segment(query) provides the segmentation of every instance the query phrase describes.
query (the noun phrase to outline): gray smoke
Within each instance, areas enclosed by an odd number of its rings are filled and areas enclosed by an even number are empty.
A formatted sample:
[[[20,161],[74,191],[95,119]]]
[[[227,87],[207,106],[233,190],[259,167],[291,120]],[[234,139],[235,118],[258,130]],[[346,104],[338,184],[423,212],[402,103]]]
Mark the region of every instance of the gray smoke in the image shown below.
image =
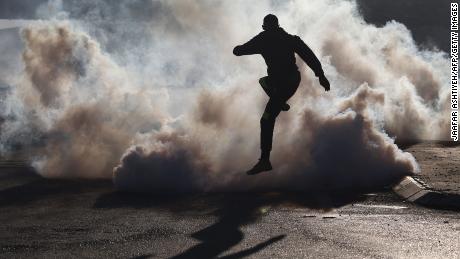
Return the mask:
[[[41,17],[53,17],[35,22],[22,30],[23,50],[23,70],[17,72],[13,90],[4,99],[4,105],[9,107],[0,116],[8,119],[1,125],[0,140],[3,152],[8,152],[12,143],[18,143],[28,150],[34,166],[46,177],[112,177],[116,186],[120,189],[158,191],[208,191],[241,190],[369,188],[389,183],[402,176],[418,172],[418,166],[413,156],[402,151],[394,144],[395,140],[448,139],[448,78],[446,73],[449,64],[445,53],[418,49],[406,27],[393,21],[380,28],[365,23],[357,10],[356,3],[349,1],[292,1],[287,2],[260,1],[250,5],[244,1],[136,1],[129,4],[114,4],[108,1],[50,2],[38,9]],[[265,75],[263,60],[259,57],[235,58],[231,52],[232,48],[258,33],[262,18],[268,13],[275,13],[286,30],[303,38],[320,58],[333,91],[325,93],[308,67],[299,61],[303,81],[298,92],[290,101],[292,110],[280,115],[275,129],[273,159],[276,170],[265,175],[250,178],[242,173],[256,161],[259,151],[259,119],[267,99],[257,83],[258,78]]]

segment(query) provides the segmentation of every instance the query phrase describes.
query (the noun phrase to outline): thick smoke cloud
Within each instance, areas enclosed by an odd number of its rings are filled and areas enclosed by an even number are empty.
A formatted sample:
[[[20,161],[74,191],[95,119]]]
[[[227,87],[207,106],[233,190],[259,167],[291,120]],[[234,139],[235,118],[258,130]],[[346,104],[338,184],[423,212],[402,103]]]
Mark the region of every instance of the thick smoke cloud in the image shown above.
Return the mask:
[[[66,22],[39,22],[22,30],[25,47],[23,55],[24,69],[23,79],[5,101],[12,107],[5,118],[9,118],[2,127],[2,143],[14,140],[30,151],[35,165],[43,175],[51,177],[107,177],[129,144],[133,136],[140,131],[149,131],[160,126],[163,120],[167,119],[159,107],[160,103],[153,104],[153,99],[160,99],[167,94],[151,89],[140,89],[130,85],[130,75],[102,53],[98,44],[87,35]]]
[[[108,1],[71,3],[51,1],[57,12],[45,14],[55,18],[37,22],[21,30],[24,44],[22,73],[18,72],[14,88],[4,99],[4,105],[10,107],[0,114],[5,121],[1,126],[0,137],[3,152],[9,152],[13,142],[30,151],[30,156],[41,175],[48,177],[112,177],[117,188],[138,191],[213,191],[284,190],[371,188],[388,184],[402,176],[418,172],[417,163],[411,155],[398,149],[393,140],[448,139],[447,99],[448,95],[447,60],[445,53],[418,49],[405,26],[392,21],[381,28],[364,23],[355,3],[348,1],[311,1],[307,3],[301,0],[285,2],[261,1],[250,5],[245,1],[151,1],[146,9],[124,4],[114,6]],[[236,58],[230,53],[234,45],[243,43],[258,32],[262,18],[268,13],[275,13],[286,30],[302,37],[320,58],[332,86],[332,92],[325,93],[308,67],[298,61],[303,80],[298,92],[290,101],[291,111],[280,114],[275,131],[273,157],[274,171],[257,177],[247,177],[243,172],[257,160],[259,149],[259,119],[267,98],[257,84],[258,78],[266,75],[261,57]],[[94,19],[111,13],[113,7],[122,19]],[[140,12],[142,19],[126,19]],[[65,7],[75,11],[66,14]]]

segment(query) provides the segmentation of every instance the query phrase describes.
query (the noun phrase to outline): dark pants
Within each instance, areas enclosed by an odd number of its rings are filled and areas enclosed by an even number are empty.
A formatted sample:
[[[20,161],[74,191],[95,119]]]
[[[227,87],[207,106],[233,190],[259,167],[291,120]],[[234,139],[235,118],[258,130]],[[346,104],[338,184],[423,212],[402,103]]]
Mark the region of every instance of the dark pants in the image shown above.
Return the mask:
[[[280,76],[269,76],[261,78],[259,82],[264,90],[270,98],[267,104],[261,119],[260,121],[261,129],[261,148],[262,154],[261,158],[269,158],[269,154],[272,148],[272,143],[275,121],[281,110],[282,105],[287,102],[287,100],[295,94],[301,80],[300,73],[297,71],[288,75]]]

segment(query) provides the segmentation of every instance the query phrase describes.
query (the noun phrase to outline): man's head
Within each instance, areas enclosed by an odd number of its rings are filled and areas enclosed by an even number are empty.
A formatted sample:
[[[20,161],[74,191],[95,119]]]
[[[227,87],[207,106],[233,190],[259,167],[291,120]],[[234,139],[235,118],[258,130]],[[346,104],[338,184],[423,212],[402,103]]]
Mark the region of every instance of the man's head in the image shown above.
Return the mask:
[[[278,18],[274,15],[273,14],[269,14],[264,17],[262,28],[267,31],[272,30],[279,28]]]

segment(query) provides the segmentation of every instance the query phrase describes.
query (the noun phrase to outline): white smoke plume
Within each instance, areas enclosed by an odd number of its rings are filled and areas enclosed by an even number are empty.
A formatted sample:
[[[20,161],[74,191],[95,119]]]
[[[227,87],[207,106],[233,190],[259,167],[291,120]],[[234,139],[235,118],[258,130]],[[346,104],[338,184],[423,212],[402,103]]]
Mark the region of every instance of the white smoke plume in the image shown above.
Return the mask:
[[[2,99],[0,142],[3,153],[18,145],[29,151],[30,158],[40,174],[46,177],[71,177],[112,178],[117,188],[139,191],[206,191],[291,190],[373,188],[418,171],[418,166],[413,156],[402,151],[394,144],[395,140],[448,139],[448,61],[445,53],[419,49],[404,26],[393,21],[380,28],[364,23],[353,1],[318,0],[262,1],[243,1],[140,1],[117,5],[116,16],[108,2],[78,1],[69,3],[70,14],[65,12],[66,2],[50,1],[52,8],[40,7],[43,18],[54,14],[42,10],[55,10],[54,18],[41,20],[23,29],[23,68],[11,82],[12,88]],[[260,56],[236,57],[232,55],[233,47],[246,41],[259,32],[262,19],[268,13],[276,13],[283,28],[301,37],[318,56],[331,83],[332,91],[325,93],[307,66],[298,60],[302,82],[296,95],[290,100],[291,110],[279,116],[276,124],[272,157],[275,171],[249,178],[243,172],[255,162],[259,154],[259,120],[267,98],[258,85],[258,78],[265,76],[265,64]]]

